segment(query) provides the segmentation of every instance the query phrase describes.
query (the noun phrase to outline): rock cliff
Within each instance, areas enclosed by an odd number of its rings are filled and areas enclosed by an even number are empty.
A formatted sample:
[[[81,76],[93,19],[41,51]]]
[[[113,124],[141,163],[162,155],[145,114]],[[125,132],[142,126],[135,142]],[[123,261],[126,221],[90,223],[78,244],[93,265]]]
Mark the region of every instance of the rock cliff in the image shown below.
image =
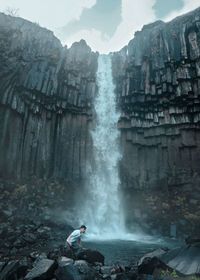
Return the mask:
[[[112,54],[113,70],[118,105],[121,115],[119,122],[121,137],[122,159],[120,163],[120,172],[127,223],[130,227],[140,223],[145,229],[154,233],[158,231],[171,236],[182,235],[197,232],[200,227],[200,207],[198,203],[200,196],[200,89],[200,8],[168,23],[159,21],[143,27],[142,31],[136,33],[134,39],[120,51]],[[97,61],[98,53],[93,53],[83,40],[73,44],[71,48],[63,47],[58,39],[49,31],[25,20],[0,14],[0,177],[14,179],[36,178],[71,181],[79,184],[85,179],[87,162],[92,163],[92,143],[89,131],[93,121],[92,104],[97,91],[96,80]],[[73,188],[68,183],[65,192]]]
[[[179,234],[186,226],[193,228],[195,223],[200,223],[200,208],[196,206],[200,195],[200,112],[200,7],[192,12],[177,18],[168,23],[160,21],[144,26],[140,32],[136,32],[134,39],[119,52],[113,54],[113,73],[116,85],[116,90],[118,105],[121,111],[121,117],[119,123],[119,127],[121,131],[121,144],[123,156],[120,167],[121,179],[125,194],[126,203],[129,213],[127,218],[131,223],[136,220],[147,220],[147,226],[155,224],[158,229],[161,219],[165,225],[165,233],[174,235],[178,227]],[[151,212],[153,220],[148,220]]]
[[[98,53],[93,53],[84,40],[73,44],[71,48],[63,47],[58,39],[49,30],[42,28],[37,24],[32,23],[20,18],[16,18],[0,13],[0,125],[0,176],[8,178],[25,178],[35,175],[41,178],[54,178],[72,180],[79,180],[83,177],[87,158],[91,151],[91,141],[88,132],[91,116],[91,101],[96,91],[95,77]]]

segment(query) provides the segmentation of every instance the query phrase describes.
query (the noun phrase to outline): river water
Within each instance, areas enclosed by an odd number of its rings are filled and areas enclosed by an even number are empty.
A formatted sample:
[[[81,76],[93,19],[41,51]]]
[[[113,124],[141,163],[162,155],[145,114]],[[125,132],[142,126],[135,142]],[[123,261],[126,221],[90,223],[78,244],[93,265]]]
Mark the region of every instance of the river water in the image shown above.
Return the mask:
[[[104,255],[105,259],[105,264],[110,265],[118,263],[124,265],[129,265],[137,262],[143,255],[152,251],[155,249],[163,247],[173,248],[178,247],[181,245],[179,242],[171,239],[151,239],[147,241],[121,240],[109,240],[99,241],[95,240],[91,241],[83,241],[84,248],[89,248],[96,249]]]

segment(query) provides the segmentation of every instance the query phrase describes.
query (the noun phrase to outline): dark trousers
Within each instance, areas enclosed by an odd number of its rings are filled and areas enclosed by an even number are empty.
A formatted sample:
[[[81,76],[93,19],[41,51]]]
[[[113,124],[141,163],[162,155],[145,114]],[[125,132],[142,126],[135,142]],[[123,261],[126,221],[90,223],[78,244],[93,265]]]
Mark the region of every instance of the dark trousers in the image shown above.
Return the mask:
[[[83,250],[80,244],[76,241],[77,242],[73,242],[72,245],[73,246],[70,246],[72,249],[76,258],[77,257],[83,252]]]

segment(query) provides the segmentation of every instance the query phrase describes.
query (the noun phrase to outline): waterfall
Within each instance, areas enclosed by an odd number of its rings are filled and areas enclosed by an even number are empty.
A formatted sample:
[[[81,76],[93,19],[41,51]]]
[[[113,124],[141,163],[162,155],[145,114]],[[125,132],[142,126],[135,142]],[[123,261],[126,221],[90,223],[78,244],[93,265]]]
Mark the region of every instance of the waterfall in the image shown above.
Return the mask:
[[[96,126],[91,132],[93,142],[94,156],[94,163],[92,167],[87,186],[87,191],[86,204],[83,213],[84,217],[83,221],[88,225],[88,234],[98,238],[120,238],[120,234],[124,232],[123,212],[120,204],[119,189],[120,182],[118,170],[118,165],[121,155],[119,147],[119,131],[117,127],[117,123],[120,115],[116,108],[116,100],[114,90],[115,88],[113,82],[111,57],[108,55],[100,55],[98,59],[97,81],[98,85],[98,94],[95,100],[94,106],[96,114]]]

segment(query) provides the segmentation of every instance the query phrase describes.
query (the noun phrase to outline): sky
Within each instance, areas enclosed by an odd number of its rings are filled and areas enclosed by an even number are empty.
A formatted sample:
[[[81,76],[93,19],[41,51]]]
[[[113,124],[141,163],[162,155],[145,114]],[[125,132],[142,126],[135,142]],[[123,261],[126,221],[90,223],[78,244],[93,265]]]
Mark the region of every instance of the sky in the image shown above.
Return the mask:
[[[30,21],[38,23],[42,26],[52,30],[57,37],[61,40],[62,44],[70,47],[73,42],[85,39],[87,43],[93,50],[102,53],[106,53],[119,50],[126,45],[133,38],[136,31],[141,30],[142,26],[157,20],[169,21],[182,14],[190,11],[200,6],[200,0],[41,0],[0,0],[0,12],[8,13],[9,9],[17,11],[17,15]]]

